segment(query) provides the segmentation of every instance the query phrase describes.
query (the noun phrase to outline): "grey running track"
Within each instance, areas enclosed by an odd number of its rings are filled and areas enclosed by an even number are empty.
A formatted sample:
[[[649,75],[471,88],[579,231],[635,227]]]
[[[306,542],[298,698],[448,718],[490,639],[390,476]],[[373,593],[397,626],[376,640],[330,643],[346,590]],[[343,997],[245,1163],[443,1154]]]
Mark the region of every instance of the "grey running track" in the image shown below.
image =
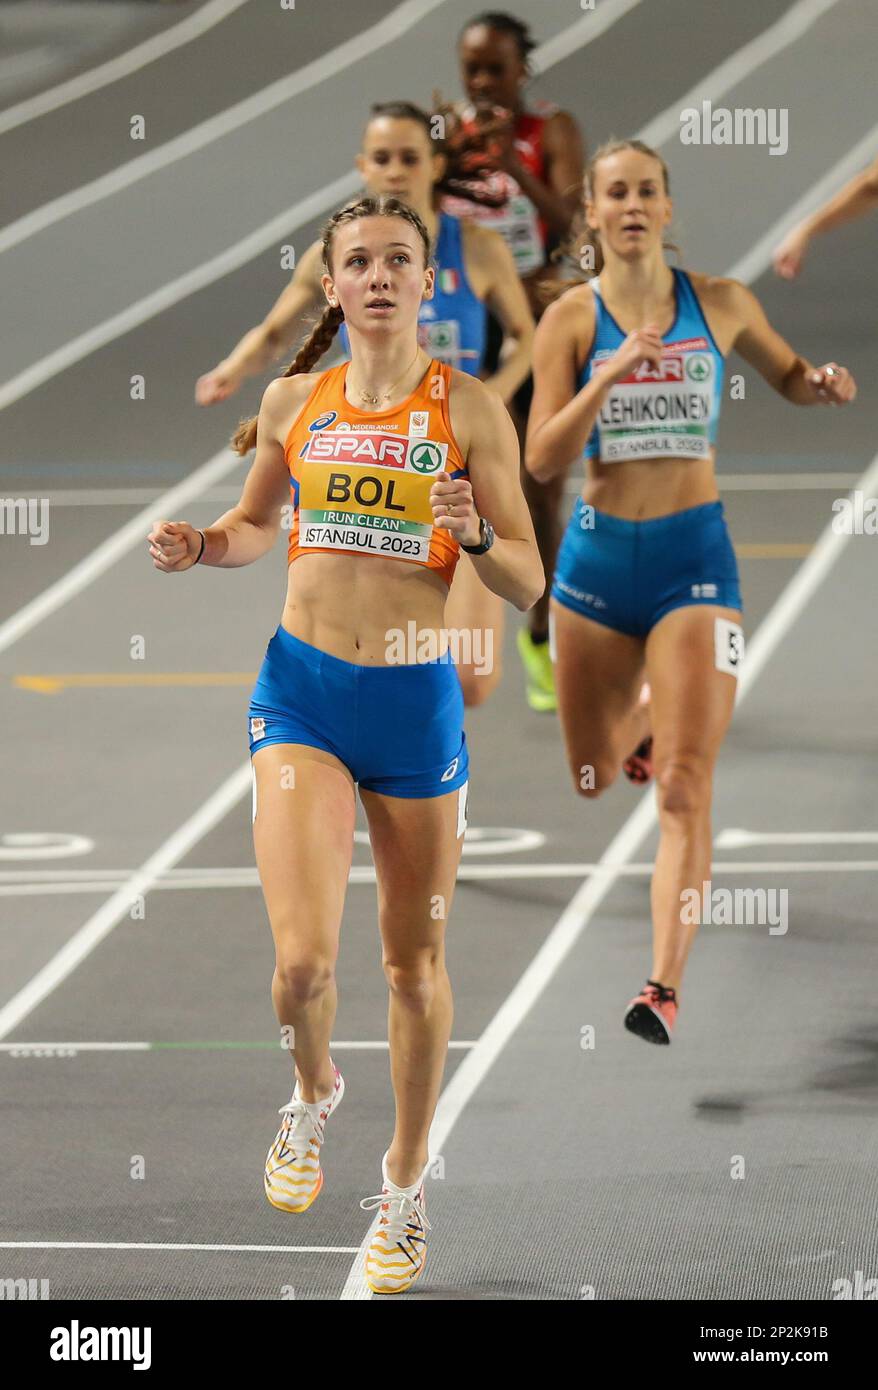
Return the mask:
[[[347,1080],[346,1100],[329,1128],[320,1201],[300,1219],[271,1209],[262,1196],[262,1164],[291,1084],[268,995],[273,951],[252,852],[245,728],[248,691],[283,604],[284,546],[255,567],[170,580],[154,572],[143,541],[153,516],[211,523],[237,496],[246,466],[220,451],[234,422],[258,404],[261,381],[207,412],[193,405],[193,384],[264,310],[285,282],[280,245],[304,250],[341,194],[370,101],[458,94],[453,42],[473,0],[299,0],[292,11],[251,0],[128,75],[0,134],[4,178],[0,278],[7,330],[0,348],[2,497],[51,499],[49,541],[0,535],[0,1049],[2,1081],[0,1277],[49,1278],[53,1298],[240,1299],[364,1297],[358,1253],[370,1222],[357,1200],[376,1192],[392,1122],[385,1007],[368,843],[358,842],[343,931],[335,1053]],[[749,278],[773,322],[808,358],[848,363],[862,384],[854,409],[794,411],[738,360],[746,399],[725,401],[718,467],[741,566],[752,664],[716,776],[714,887],[786,891],[789,927],[705,925],[692,953],[673,1047],[652,1049],[622,1030],[622,1010],[649,968],[648,874],[656,840],[651,796],[621,784],[595,804],[570,792],[555,719],[526,709],[511,616],[500,692],[470,715],[470,829],[448,937],[456,1013],[427,1197],[433,1233],[425,1276],[406,1299],[828,1299],[835,1279],[876,1275],[878,1036],[874,1007],[876,576],[878,538],[829,536],[835,498],[876,485],[874,221],[843,228],[814,249],[800,282],[774,278],[764,251],[790,211],[865,162],[874,146],[874,24],[860,0],[744,0],[703,10],[689,0],[602,1],[589,13],[570,0],[507,0],[548,48],[534,90],[575,112],[593,149],[606,136],[646,132],[668,157],[684,265]],[[109,60],[199,11],[185,5],[119,7],[112,26],[67,33],[58,6],[33,7],[44,27],[21,35],[2,95],[8,107]],[[693,92],[727,107],[788,108],[790,150],[682,146],[677,117]],[[144,376],[145,400],[131,400],[131,376]],[[129,136],[134,115],[145,117],[146,141]]]

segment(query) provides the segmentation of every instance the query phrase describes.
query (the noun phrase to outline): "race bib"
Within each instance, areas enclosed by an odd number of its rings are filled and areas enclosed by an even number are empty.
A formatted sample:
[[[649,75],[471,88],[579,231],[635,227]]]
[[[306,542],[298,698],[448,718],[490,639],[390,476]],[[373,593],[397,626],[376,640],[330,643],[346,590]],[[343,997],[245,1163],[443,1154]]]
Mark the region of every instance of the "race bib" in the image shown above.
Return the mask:
[[[444,468],[449,445],[421,438],[367,430],[329,431],[312,435],[302,454],[299,497],[299,546],[354,551],[385,558],[399,558],[423,564],[428,563],[433,523],[429,495],[434,476]]]
[[[526,195],[518,193],[486,223],[502,235],[512,253],[519,276],[523,276],[543,266],[545,258],[536,207]]]
[[[682,350],[682,344],[667,344],[659,367],[646,362],[611,388],[603,403],[597,423],[600,442],[600,462],[605,463],[630,459],[667,457],[708,458],[712,448],[710,433],[716,402],[716,377],[715,362],[704,341],[702,351]],[[594,365],[614,355],[611,350],[595,353]]]
[[[540,268],[545,264],[545,251],[540,233],[538,213],[534,204],[521,190],[517,182],[505,173],[495,171],[484,179],[490,190],[508,194],[508,200],[502,207],[492,208],[452,197],[445,198],[442,205],[455,216],[474,221],[501,234],[512,252],[518,274],[522,276]]]

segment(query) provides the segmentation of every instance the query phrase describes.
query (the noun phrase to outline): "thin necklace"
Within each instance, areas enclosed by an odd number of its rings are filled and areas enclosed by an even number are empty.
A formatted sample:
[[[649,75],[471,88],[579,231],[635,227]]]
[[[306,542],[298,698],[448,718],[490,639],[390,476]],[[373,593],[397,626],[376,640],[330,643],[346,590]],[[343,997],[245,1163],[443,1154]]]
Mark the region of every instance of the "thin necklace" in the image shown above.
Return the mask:
[[[398,379],[380,396],[371,394],[358,388],[353,388],[359,392],[361,400],[365,403],[373,406],[377,405],[382,401],[388,400],[396,386],[405,376],[414,364],[421,352],[421,348],[419,344],[415,356]]]

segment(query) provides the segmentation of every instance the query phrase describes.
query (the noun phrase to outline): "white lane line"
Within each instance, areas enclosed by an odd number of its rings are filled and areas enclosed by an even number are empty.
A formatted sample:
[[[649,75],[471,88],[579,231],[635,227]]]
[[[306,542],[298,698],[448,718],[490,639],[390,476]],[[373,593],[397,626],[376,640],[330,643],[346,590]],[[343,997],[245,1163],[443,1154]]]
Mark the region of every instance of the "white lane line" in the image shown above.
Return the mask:
[[[850,489],[856,484],[859,475],[855,473],[796,473],[752,474],[717,474],[717,481],[722,491],[816,490]],[[109,487],[104,489],[82,488],[43,490],[40,495],[46,497],[52,507],[146,505],[161,495],[161,488],[125,488]],[[204,492],[202,500],[214,502],[236,502],[240,495],[240,490],[218,486]],[[566,485],[565,491],[578,495],[582,485],[571,479]],[[65,465],[58,463],[59,470]]]
[[[0,386],[0,411],[20,399],[62,371],[190,295],[236,270],[313,218],[322,216],[356,193],[363,186],[360,176],[354,170],[331,182],[259,227],[225,250],[142,298],[127,308],[96,325],[35,362]],[[564,57],[609,26],[604,22],[593,32],[593,23],[584,32],[579,21],[564,34],[576,31],[576,41],[567,40]],[[542,50],[536,49],[531,60],[536,63]],[[548,68],[549,62],[543,59],[541,70]],[[0,233],[0,251],[3,247],[4,233]],[[622,15],[613,11],[614,19]]]
[[[524,973],[440,1096],[429,1138],[430,1153],[439,1154],[460,1115],[518,1027],[572,949],[638,847],[657,824],[654,788],[649,788],[601,857],[600,866],[610,872],[592,873],[576,893]],[[748,646],[747,657],[739,676],[736,705],[744,697],[851,538],[833,530],[831,521],[760,625]],[[373,1222],[363,1240],[339,1298],[343,1300],[367,1300],[372,1296],[364,1277],[366,1256],[377,1222]],[[769,267],[776,226],[736,268],[726,273],[749,282]],[[878,484],[878,454],[858,481],[858,489],[866,491]],[[806,194],[799,206],[809,200]]]
[[[721,831],[714,841],[716,848],[731,849],[763,845],[878,844],[878,831],[806,831],[784,832],[757,832],[736,828],[728,828]]]
[[[0,1241],[0,1249],[41,1250],[122,1250],[231,1253],[325,1254],[344,1254],[353,1253],[357,1247],[339,1246],[301,1246],[189,1243],[115,1242],[30,1241]]]
[[[311,196],[301,200],[222,252],[147,295],[41,358],[0,386],[0,411],[20,399],[62,371],[208,285],[240,268],[282,237],[287,237],[301,225],[334,209],[360,189],[362,182],[358,173],[347,173]]]
[[[145,1052],[177,1053],[202,1050],[246,1050],[248,1045],[229,1045],[225,1047],[207,1043],[202,1046],[190,1043],[165,1045],[139,1041],[125,1042],[28,1042],[0,1042],[0,1053],[25,1053],[41,1050],[67,1050],[75,1052]],[[331,1050],[372,1051],[389,1050],[388,1040],[331,1040]],[[474,1040],[451,1040],[448,1045],[451,1050],[466,1050],[476,1045]],[[264,1047],[279,1047],[278,1043],[274,1041]]]
[[[589,10],[582,18],[539,46],[530,56],[530,67],[536,75],[541,75],[556,63],[566,60],[574,51],[599,37],[639,4],[642,0],[604,0],[596,9]]]
[[[771,260],[771,254],[781,238],[808,214],[823,203],[855,174],[859,173],[875,156],[875,148],[878,144],[878,124],[875,124],[852,149],[800,198],[748,252],[737,261],[727,273],[731,279],[740,279],[747,284],[757,278]]]
[[[387,17],[294,72],[281,78],[161,145],[50,201],[9,224],[0,231],[0,253],[5,251],[64,219],[191,155],[274,109],[362,62],[371,54],[400,38],[432,11],[445,4],[447,0],[402,0]]]
[[[141,1052],[153,1050],[153,1043],[138,1041],[112,1042],[29,1042],[0,1043],[0,1053],[26,1052],[36,1050],[57,1050],[129,1052]]]
[[[284,77],[152,150],[45,204],[0,230],[0,253],[7,250],[52,225],[190,155],[337,75],[349,67],[360,65],[371,54],[401,38],[447,0],[404,0],[385,18],[295,72]],[[602,5],[608,15],[583,17],[533,53],[532,60],[540,72],[596,38],[640,0],[612,0]]]
[[[770,262],[772,252],[783,236],[796,224],[822,204],[846,182],[865,167],[875,156],[875,149],[878,142],[878,122],[871,129],[845,157],[829,169],[822,179],[801,197],[727,273],[728,277],[748,283],[758,277]]]
[[[699,107],[703,100],[715,101],[746,77],[800,38],[825,14],[837,4],[840,0],[798,0],[778,21],[732,54],[685,94],[650,121],[638,137],[655,148],[680,133],[680,112],[689,107]]]
[[[230,776],[204,805],[102,906],[29,983],[0,1010],[0,1039],[6,1035],[61,983],[130,910],[132,899],[149,890],[166,870],[170,868],[252,788],[249,761]],[[788,621],[786,614],[791,602],[796,612],[802,585],[810,582],[808,576],[818,574],[818,584],[848,538],[836,534],[829,526],[754,637],[739,684],[739,697],[761,668],[768,639],[775,645],[777,621]],[[634,848],[656,821],[651,796],[648,792],[601,860],[601,864],[629,860]],[[0,652],[22,632],[35,625],[45,613],[41,610],[48,596],[53,596],[49,612],[63,604],[71,576],[84,569],[82,564],[0,628]],[[582,910],[588,914],[577,928],[577,935],[614,880],[611,875],[592,875],[569,908],[577,905],[573,920],[579,922]],[[364,1286],[357,1274],[358,1265],[355,1261],[341,1297],[364,1297]],[[763,238],[763,264],[750,260],[750,273],[755,276],[768,262],[770,249]],[[871,485],[873,474],[878,478],[878,457],[862,479]],[[181,487],[189,486],[205,470],[200,470]],[[113,547],[119,533],[102,546]],[[23,613],[31,614],[22,627]],[[557,931],[567,918],[562,916]],[[132,532],[130,544],[137,538]]]
[[[429,1137],[429,1154],[440,1155],[458,1119],[511,1038],[577,942],[637,848],[658,823],[653,789],[643,796],[600,860],[607,872],[590,877],[576,893],[524,973],[488,1025],[474,1049],[467,1053],[440,1097]],[[737,704],[745,699],[765,665],[804,610],[851,537],[834,532],[830,523],[811,552],[763,621],[752,640],[739,679]],[[375,1223],[365,1237],[340,1295],[342,1300],[364,1300],[372,1297],[364,1278],[365,1260]],[[864,489],[878,482],[878,454],[860,480]]]
[[[517,880],[533,881],[572,878],[610,874],[626,877],[646,877],[652,875],[654,863],[645,861],[610,867],[603,863],[571,862],[527,864],[462,865],[457,876],[457,882],[478,882]],[[55,880],[34,875],[0,875],[0,898],[81,894],[102,894],[115,885],[125,882],[131,870],[120,870],[85,878]],[[878,872],[878,859],[872,860],[833,860],[811,861],[779,860],[714,861],[713,876],[737,875]],[[258,890],[260,886],[257,870],[245,870],[189,875],[187,871],[172,872],[157,879],[149,891],[239,889]],[[350,870],[349,885],[376,885],[375,868],[358,867]]]
[[[143,545],[144,565],[149,561],[146,538],[154,520],[178,512],[188,503],[201,495],[205,488],[239,467],[249,466],[229,449],[224,449],[161,496],[153,504],[139,512],[60,578],[0,625],[0,652],[4,651],[22,636],[73,598],[137,545]]]
[[[48,45],[39,45],[0,59],[0,88],[19,81],[49,66],[58,59],[58,49]]]
[[[180,296],[171,285],[164,288],[100,325],[40,361],[0,389],[0,410],[58,371],[113,339],[127,329],[119,327],[119,322],[130,319],[142,322],[161,310],[153,304],[162,297],[161,309],[168,309]],[[728,271],[728,275],[747,284],[757,278],[770,264],[772,250],[791,225],[813,207],[818,206],[836,185],[841,186],[861,165],[878,140],[878,124],[848,156],[837,164],[795,204],[795,217],[786,213],[756,245],[754,249]],[[67,592],[68,579],[93,562],[86,560],[62,578],[0,626],[0,653],[23,632],[35,626],[47,614],[53,611],[86,584],[81,584],[73,591]],[[239,243],[199,270],[190,272],[181,279],[200,282],[192,288],[202,288],[208,281],[206,274],[217,260],[234,260],[243,243]],[[129,535],[129,546],[136,542],[136,533],[128,529],[139,522],[136,516],[133,520],[107,540],[97,553],[103,553],[109,545],[112,549],[120,536]],[[298,205],[292,217],[303,217],[303,209],[308,207],[304,220],[314,214],[311,209],[323,193],[316,193]],[[267,245],[278,235],[293,228],[285,214],[271,223],[272,235]],[[188,479],[188,485],[201,477],[206,485],[214,480],[213,475],[208,475],[215,459],[198,470]],[[167,498],[174,495],[176,488],[158,500],[158,505],[167,509]],[[245,239],[252,244],[264,235],[264,228]],[[59,599],[43,611],[43,602],[52,594]],[[101,569],[88,569],[94,579]],[[357,182],[353,175],[346,175],[347,182]],[[250,253],[242,257],[239,264],[250,258]],[[335,189],[344,181],[336,181]],[[103,566],[113,563],[113,558]],[[211,270],[209,278],[215,278]],[[191,288],[184,293],[193,293]],[[175,281],[174,287],[182,283]]]
[[[127,76],[205,33],[242,5],[247,0],[210,0],[196,11],[162,33],[153,36],[125,52],[76,76],[0,111],[0,135],[5,133]]]
[[[0,1039],[5,1037],[64,980],[129,913],[133,900],[148,893],[158,877],[182,858],[225,817],[231,807],[251,791],[251,773],[249,763],[238,768],[159,848],[86,922],[47,963],[0,1011]]]
[[[840,472],[835,473],[817,473],[717,474],[717,482],[721,491],[799,491],[842,490],[855,488],[859,474]]]

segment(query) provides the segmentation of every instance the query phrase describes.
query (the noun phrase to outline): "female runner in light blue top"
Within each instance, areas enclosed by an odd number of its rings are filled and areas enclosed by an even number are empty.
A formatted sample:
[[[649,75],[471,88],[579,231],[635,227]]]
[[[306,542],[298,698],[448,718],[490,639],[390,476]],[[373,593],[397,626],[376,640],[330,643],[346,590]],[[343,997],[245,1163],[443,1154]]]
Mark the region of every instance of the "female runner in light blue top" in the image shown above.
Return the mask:
[[[770,326],[755,296],[738,281],[670,269],[663,255],[663,233],[672,216],[666,165],[656,153],[635,139],[605,145],[594,155],[585,178],[585,217],[602,260],[598,280],[569,289],[549,308],[536,331],[533,397],[525,464],[538,479],[557,476],[578,453],[587,460],[587,477],[559,553],[552,593],[555,675],[567,755],[577,792],[593,798],[612,783],[624,761],[633,781],[656,775],[660,836],[651,893],[655,953],[650,978],[626,1011],[626,1027],[651,1042],[669,1043],[676,1015],[678,987],[700,915],[688,909],[710,877],[712,775],[731,716],[744,649],[737,567],[713,472],[725,358],[734,347],[785,399],[800,405],[849,402],[857,391],[848,370],[833,363],[815,369]]]

